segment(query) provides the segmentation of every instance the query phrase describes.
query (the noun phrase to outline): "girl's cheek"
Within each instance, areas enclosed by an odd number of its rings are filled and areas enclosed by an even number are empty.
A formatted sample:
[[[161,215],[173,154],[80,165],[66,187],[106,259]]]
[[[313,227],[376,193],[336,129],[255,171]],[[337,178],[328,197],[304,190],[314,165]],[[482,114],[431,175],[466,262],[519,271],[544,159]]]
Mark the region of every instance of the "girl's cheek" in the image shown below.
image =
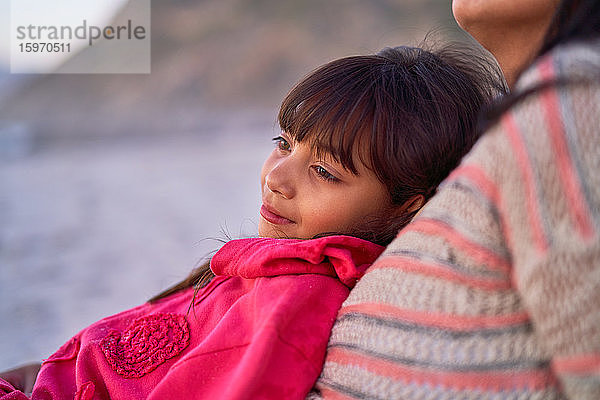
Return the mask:
[[[347,223],[348,219],[343,212],[343,209],[340,208],[340,204],[330,204],[330,207],[312,207],[311,224],[315,230],[319,230],[314,234],[333,231],[339,231],[343,230]]]

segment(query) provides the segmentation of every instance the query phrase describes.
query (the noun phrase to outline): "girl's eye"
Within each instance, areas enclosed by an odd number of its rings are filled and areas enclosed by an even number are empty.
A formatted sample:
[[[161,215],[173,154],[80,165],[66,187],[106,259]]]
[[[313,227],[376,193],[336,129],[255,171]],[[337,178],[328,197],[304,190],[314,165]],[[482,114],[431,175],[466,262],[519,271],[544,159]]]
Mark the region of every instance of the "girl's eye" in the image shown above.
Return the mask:
[[[326,181],[334,182],[338,182],[341,180],[335,176],[330,173],[324,168],[318,165],[313,167],[318,176]]]
[[[274,141],[277,148],[282,151],[290,151],[291,147],[289,143],[286,139],[281,136],[279,136],[272,139]]]

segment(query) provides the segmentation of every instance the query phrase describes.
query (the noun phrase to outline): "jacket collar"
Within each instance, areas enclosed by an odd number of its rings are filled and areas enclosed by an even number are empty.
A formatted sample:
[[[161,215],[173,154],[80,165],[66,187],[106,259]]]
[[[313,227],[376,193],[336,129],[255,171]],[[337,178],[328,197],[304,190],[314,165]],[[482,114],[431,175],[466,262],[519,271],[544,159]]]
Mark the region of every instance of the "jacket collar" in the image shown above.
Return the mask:
[[[339,278],[342,283],[352,288],[366,270],[383,251],[385,247],[354,237],[338,235],[307,240],[293,239],[253,238],[232,240],[225,244],[213,257],[211,261],[211,269],[216,276],[238,276],[250,279],[254,278],[296,274],[319,274]]]

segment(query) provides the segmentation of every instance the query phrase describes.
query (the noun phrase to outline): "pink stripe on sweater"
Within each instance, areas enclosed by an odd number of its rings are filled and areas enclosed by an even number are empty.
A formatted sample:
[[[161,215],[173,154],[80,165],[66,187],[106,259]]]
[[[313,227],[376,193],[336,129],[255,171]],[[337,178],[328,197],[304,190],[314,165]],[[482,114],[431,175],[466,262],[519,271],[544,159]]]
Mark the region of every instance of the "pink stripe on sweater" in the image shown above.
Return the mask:
[[[322,388],[320,388],[320,392],[321,396],[323,399],[334,400],[354,400],[354,397],[349,397],[338,392],[332,389]]]
[[[476,261],[506,273],[509,273],[511,268],[510,262],[502,256],[494,252],[490,249],[468,239],[459,232],[449,225],[439,220],[424,217],[420,217],[400,231],[399,236],[407,232],[413,231],[421,233],[437,235],[442,237],[455,247],[459,248]]]
[[[331,348],[327,355],[328,362],[333,362],[342,365],[351,365],[363,368],[372,373],[380,375],[409,384],[440,386],[457,390],[477,390],[498,391],[519,389],[542,390],[552,386],[556,386],[556,379],[548,370],[509,371],[475,372],[453,372],[437,370],[426,370],[421,368],[405,366],[389,361],[369,356],[341,348]]]
[[[411,259],[409,256],[395,255],[380,257],[372,266],[370,270],[386,268],[390,268],[412,273],[418,273],[423,275],[436,277],[444,280],[463,284],[482,289],[493,290],[504,290],[512,287],[510,280],[504,280],[497,278],[489,278],[487,279],[467,276],[449,268],[448,266],[432,262],[424,262],[419,260]]]
[[[473,165],[465,164],[458,167],[448,176],[448,181],[456,180],[459,177],[464,177],[476,185],[480,192],[494,204],[499,210],[500,206],[500,197],[499,192],[494,182],[488,178],[478,165]]]
[[[594,234],[593,226],[590,220],[590,214],[585,201],[581,186],[570,155],[564,129],[557,90],[546,90],[541,95],[541,101],[544,106],[546,118],[548,125],[551,140],[556,158],[556,163],[563,187],[563,192],[568,202],[568,209],[579,233],[586,239],[590,239]],[[549,80],[555,77],[555,73],[551,58],[548,58],[540,64],[539,69],[542,77]]]
[[[527,313],[523,312],[508,314],[485,316],[470,316],[404,309],[396,306],[382,303],[360,303],[342,307],[339,312],[338,318],[343,315],[351,313],[358,313],[373,317],[379,318],[394,319],[426,326],[448,329],[469,331],[487,328],[497,328],[506,327],[523,324],[529,322],[529,317]]]
[[[499,190],[496,185],[487,175],[479,165],[471,164],[462,164],[452,172],[449,177],[449,180],[460,178],[465,178],[478,189],[478,191],[490,201],[496,208],[500,214],[499,216],[502,232],[508,247],[512,247],[512,240],[506,223],[502,220],[503,208],[503,201]]]
[[[532,230],[533,240],[536,247],[540,252],[545,253],[548,249],[548,244],[541,221],[541,216],[538,208],[537,199],[538,197],[535,185],[535,181],[532,170],[531,163],[526,148],[515,120],[511,113],[506,113],[502,121],[510,142],[515,152],[516,160],[522,174],[525,186],[526,196],[526,205],[528,210],[529,224]]]
[[[595,375],[600,375],[600,353],[591,353],[593,354],[588,354],[571,357],[566,357],[556,358],[553,362],[553,366],[556,372],[562,374]]]

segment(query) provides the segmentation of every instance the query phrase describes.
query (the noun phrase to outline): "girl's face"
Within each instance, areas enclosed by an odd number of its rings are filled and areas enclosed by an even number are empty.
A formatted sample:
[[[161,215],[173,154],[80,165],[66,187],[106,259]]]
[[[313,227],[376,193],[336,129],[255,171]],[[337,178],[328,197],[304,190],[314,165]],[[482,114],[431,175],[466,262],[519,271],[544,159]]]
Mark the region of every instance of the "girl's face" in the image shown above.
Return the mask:
[[[258,228],[260,237],[287,238],[300,238],[307,239],[321,233],[345,233],[369,219],[382,216],[393,209],[388,191],[372,172],[359,162],[357,164],[358,175],[354,175],[331,157],[318,158],[308,143],[295,141],[284,131],[275,141],[275,148],[262,167],[261,178],[262,203]]]

